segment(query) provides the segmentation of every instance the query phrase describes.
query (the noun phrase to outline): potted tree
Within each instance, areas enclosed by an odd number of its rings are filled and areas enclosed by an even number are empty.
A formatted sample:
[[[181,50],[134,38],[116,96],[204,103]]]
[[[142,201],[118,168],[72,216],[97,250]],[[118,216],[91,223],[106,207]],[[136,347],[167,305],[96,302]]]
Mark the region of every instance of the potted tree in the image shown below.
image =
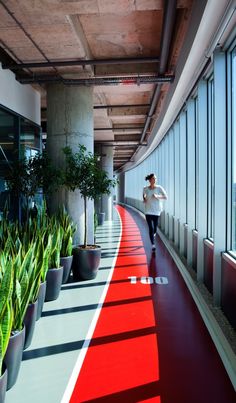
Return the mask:
[[[20,159],[13,162],[10,168],[7,178],[8,187],[11,193],[18,202],[14,204],[18,205],[18,216],[20,223],[22,219],[21,209],[25,212],[24,221],[28,222],[30,214],[30,211],[33,205],[33,200],[36,194],[41,190],[43,190],[44,195],[48,195],[57,190],[62,183],[62,171],[54,166],[51,159],[50,159],[45,151],[29,158],[23,157]]]
[[[56,191],[62,185],[63,181],[63,170],[62,170],[54,165],[51,159],[45,150],[41,153],[34,156],[31,161],[32,171],[34,175],[38,188],[41,188],[45,197],[49,196],[51,194]]]
[[[73,191],[78,188],[79,190],[84,202],[84,242],[73,249],[74,258],[72,267],[73,271],[73,275],[75,279],[91,279],[96,277],[101,255],[101,246],[88,244],[87,239],[87,203],[88,199],[94,200],[102,194],[110,194],[111,188],[115,186],[116,180],[108,178],[107,173],[99,167],[98,161],[99,161],[98,157],[87,151],[86,147],[82,145],[78,145],[78,152],[74,153],[70,147],[62,148],[65,156],[65,173],[64,184],[67,189]]]
[[[15,160],[10,167],[10,169],[7,177],[7,181],[8,187],[15,200],[18,200],[15,204],[18,208],[18,212],[15,212],[15,218],[18,218],[21,223],[22,217],[22,209],[24,212],[24,220],[28,221],[29,217],[29,213],[32,205],[33,198],[39,188],[36,177],[33,171],[33,158],[28,158],[24,157],[19,160]]]

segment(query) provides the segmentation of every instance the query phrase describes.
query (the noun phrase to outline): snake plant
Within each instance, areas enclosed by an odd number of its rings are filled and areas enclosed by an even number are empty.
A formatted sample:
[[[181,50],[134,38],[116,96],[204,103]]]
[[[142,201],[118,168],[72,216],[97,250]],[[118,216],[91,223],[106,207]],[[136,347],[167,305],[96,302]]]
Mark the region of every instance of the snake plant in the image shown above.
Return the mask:
[[[35,245],[33,242],[26,253],[22,252],[22,246],[19,250],[12,263],[13,267],[14,276],[13,280],[13,284],[12,305],[14,314],[13,323],[13,330],[18,331],[22,329],[26,310],[33,297],[35,285],[37,282],[40,275],[39,271],[36,269],[35,260]]]
[[[50,225],[50,229],[52,236],[51,249],[51,253],[49,259],[49,268],[57,268],[61,267],[60,260],[60,254],[62,242],[63,230],[61,226],[58,223],[55,217],[52,217]]]
[[[71,218],[67,212],[64,206],[62,207],[64,208],[60,208],[57,213],[56,217],[59,222],[59,223],[63,230],[62,240],[62,244],[60,254],[61,257],[65,257],[70,256],[72,255],[73,243],[73,236],[76,230],[76,227]]]
[[[49,266],[49,258],[51,253],[52,239],[52,235],[47,231],[45,231],[42,235],[38,234],[38,236],[36,244],[35,254],[36,260],[36,264],[38,265],[40,272],[40,278],[41,282],[45,282],[47,273]]]
[[[0,257],[0,269],[1,273],[0,288],[0,375],[2,375],[2,367],[3,361],[7,348],[9,340],[11,334],[13,319],[13,313],[12,309],[11,302],[13,287],[13,271],[11,261],[8,256],[2,253]]]

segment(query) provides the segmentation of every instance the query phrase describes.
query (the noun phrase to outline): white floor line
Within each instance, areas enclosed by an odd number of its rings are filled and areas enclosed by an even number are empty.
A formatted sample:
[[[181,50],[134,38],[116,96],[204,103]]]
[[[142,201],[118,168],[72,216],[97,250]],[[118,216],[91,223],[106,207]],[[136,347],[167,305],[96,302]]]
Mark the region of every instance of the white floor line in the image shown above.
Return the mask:
[[[111,268],[108,278],[99,302],[95,313],[86,336],[85,340],[81,349],[75,365],[70,378],[66,389],[61,401],[61,403],[68,403],[70,400],[72,394],[82,366],[84,360],[95,329],[105,298],[109,287],[114,270],[116,262],[123,230],[121,218],[119,212],[117,211],[119,217],[121,229],[117,247]]]

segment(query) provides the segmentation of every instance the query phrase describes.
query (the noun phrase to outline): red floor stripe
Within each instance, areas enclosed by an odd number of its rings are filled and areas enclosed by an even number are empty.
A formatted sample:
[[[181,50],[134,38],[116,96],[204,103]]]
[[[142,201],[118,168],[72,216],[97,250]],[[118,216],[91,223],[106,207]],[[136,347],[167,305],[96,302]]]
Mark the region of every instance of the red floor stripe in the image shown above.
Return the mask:
[[[139,228],[129,212],[122,207],[117,206],[123,225],[122,237],[115,267],[110,285],[89,347],[69,403],[89,402],[118,403],[150,402],[161,403],[232,403],[236,401],[236,396],[221,361],[189,292],[175,264],[159,239],[156,257],[152,256],[148,245],[150,255],[148,261],[144,248]],[[145,284],[148,278],[153,284]],[[146,226],[142,233],[148,232]],[[168,285],[163,283],[167,277]],[[146,224],[141,220],[141,226]]]
[[[129,276],[148,276],[148,265],[139,230],[129,213],[118,207],[123,223],[123,231],[115,269],[113,275],[100,316],[70,401],[72,403],[92,400],[112,402],[117,401],[123,402],[142,401],[159,403],[161,399],[157,395],[159,375],[158,370],[158,361],[157,340],[150,284],[140,284],[132,285]]]

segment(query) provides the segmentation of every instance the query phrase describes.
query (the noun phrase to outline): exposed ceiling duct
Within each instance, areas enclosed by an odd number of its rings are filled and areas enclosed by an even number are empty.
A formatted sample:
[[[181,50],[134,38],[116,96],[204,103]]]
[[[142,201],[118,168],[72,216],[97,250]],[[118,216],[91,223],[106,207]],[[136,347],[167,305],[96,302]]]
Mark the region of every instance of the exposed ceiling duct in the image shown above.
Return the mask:
[[[176,12],[176,0],[167,0],[165,2],[163,27],[161,41],[161,51],[159,67],[159,72],[161,75],[163,71],[165,71],[167,65],[168,59],[174,27]],[[154,92],[149,110],[147,116],[143,130],[140,141],[140,144],[144,140],[148,129],[154,114],[161,91],[161,86],[157,85]],[[135,153],[139,151],[137,149]]]
[[[61,82],[67,85],[90,85],[94,86],[103,85],[115,85],[120,84],[129,85],[139,85],[149,83],[162,83],[171,82],[175,79],[173,75],[165,75],[147,76],[143,75],[123,77],[124,76],[108,77],[93,77],[77,79],[73,79],[60,77],[54,75],[48,76],[44,75],[42,76],[24,77],[20,77],[19,80],[22,84],[43,83],[54,82]]]

